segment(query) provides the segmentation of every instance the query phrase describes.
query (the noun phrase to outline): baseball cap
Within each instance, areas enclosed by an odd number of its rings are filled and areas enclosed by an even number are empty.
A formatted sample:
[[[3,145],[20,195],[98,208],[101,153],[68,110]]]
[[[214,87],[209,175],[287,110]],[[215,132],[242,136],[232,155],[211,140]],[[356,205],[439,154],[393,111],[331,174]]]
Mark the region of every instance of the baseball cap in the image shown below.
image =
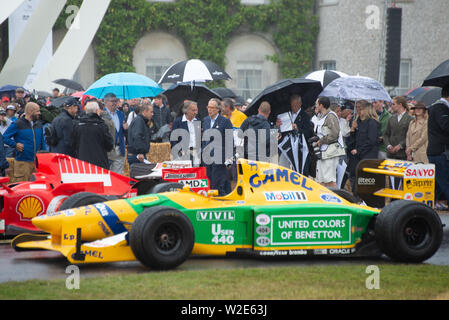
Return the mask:
[[[0,115],[6,115],[6,111],[4,109],[0,109]]]
[[[16,110],[16,107],[13,105],[8,105],[6,109],[7,110]]]
[[[2,102],[8,102],[11,100],[6,96],[5,95],[2,99]]]
[[[76,105],[79,105],[78,99],[74,97],[70,97],[72,98],[66,99],[68,100],[64,102],[64,106],[68,107]]]

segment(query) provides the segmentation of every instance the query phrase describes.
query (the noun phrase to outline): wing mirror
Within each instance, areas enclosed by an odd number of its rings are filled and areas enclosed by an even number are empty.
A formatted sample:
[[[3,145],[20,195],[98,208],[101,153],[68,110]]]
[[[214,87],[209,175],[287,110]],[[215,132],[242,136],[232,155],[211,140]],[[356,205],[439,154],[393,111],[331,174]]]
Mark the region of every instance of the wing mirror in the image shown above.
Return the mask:
[[[9,182],[10,180],[10,178],[8,177],[0,177],[0,184],[5,184]]]

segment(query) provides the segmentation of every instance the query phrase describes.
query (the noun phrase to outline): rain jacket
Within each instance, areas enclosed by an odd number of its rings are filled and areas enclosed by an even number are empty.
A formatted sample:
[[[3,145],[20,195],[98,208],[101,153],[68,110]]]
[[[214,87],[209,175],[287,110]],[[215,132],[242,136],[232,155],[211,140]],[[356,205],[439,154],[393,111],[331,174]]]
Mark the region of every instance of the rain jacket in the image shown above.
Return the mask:
[[[79,122],[74,126],[72,137],[72,148],[74,149],[76,158],[107,169],[109,168],[109,162],[107,154],[113,147],[113,139],[104,121],[95,113],[90,113],[81,118]]]
[[[260,115],[255,115],[247,118],[242,124],[240,128],[244,132],[249,129],[255,130],[256,142],[248,141],[246,134],[244,140],[244,155],[246,159],[259,160],[259,155],[268,155],[270,151],[270,132],[271,128],[270,124],[264,116]],[[266,151],[259,150],[259,130],[265,130],[265,141]],[[249,143],[254,146],[257,148],[248,148]],[[255,149],[256,153],[255,156],[251,150],[251,149]]]
[[[13,148],[16,148],[16,143],[21,143],[25,146],[22,152],[16,152],[15,160],[20,161],[30,162],[34,162],[35,157],[36,153],[40,150],[44,150],[44,138],[42,125],[40,121],[35,121],[33,124],[23,117],[17,120],[10,125],[3,135],[4,139],[4,143],[8,145]]]

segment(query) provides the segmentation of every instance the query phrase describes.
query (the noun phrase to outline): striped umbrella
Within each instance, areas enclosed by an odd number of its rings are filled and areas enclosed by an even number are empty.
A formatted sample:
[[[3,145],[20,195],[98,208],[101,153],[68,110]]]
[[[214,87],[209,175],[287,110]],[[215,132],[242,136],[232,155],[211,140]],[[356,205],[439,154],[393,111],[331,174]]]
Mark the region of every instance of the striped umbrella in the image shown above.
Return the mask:
[[[201,82],[217,80],[228,80],[232,78],[215,63],[205,60],[195,59],[191,59],[176,63],[169,67],[163,75],[159,81],[159,84],[166,83],[191,82]]]

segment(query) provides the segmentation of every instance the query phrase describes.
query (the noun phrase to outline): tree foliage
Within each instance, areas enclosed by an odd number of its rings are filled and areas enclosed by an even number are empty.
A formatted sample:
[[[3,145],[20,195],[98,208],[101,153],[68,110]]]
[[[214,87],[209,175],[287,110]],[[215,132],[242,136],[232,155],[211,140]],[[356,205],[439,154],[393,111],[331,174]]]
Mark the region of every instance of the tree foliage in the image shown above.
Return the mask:
[[[188,57],[209,60],[223,67],[225,63],[225,52],[230,38],[242,32],[269,33],[279,52],[266,58],[279,64],[282,77],[287,78],[298,77],[311,69],[315,48],[314,44],[318,31],[318,19],[314,12],[315,0],[271,0],[270,4],[262,5],[242,5],[240,0],[177,0],[173,2],[149,2],[145,0],[112,0],[95,38],[95,45],[98,62],[97,67],[100,76],[114,72],[135,71],[132,60],[133,50],[138,41],[145,33],[153,31],[162,31],[174,34],[183,40]],[[64,26],[64,10],[55,28]],[[82,0],[70,0],[66,5],[80,5]]]

